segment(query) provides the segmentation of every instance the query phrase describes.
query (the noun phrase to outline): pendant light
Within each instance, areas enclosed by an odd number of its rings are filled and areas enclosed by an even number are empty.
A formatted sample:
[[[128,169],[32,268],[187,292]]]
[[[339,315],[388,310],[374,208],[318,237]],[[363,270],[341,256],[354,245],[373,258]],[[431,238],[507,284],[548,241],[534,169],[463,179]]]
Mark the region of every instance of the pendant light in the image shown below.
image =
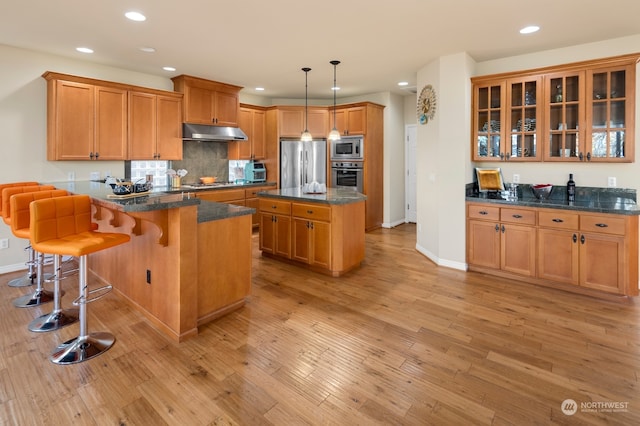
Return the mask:
[[[312,136],[308,129],[308,93],[307,89],[308,85],[307,82],[308,72],[312,69],[310,68],[306,67],[301,70],[305,72],[305,129],[301,136],[301,141],[306,142],[312,141]]]
[[[336,66],[341,62],[337,60],[333,60],[329,62],[334,66],[334,83],[332,88],[333,92],[334,99],[333,116],[333,128],[329,134],[327,138],[331,141],[341,140],[340,134],[336,127],[336,93],[338,89],[336,82]]]

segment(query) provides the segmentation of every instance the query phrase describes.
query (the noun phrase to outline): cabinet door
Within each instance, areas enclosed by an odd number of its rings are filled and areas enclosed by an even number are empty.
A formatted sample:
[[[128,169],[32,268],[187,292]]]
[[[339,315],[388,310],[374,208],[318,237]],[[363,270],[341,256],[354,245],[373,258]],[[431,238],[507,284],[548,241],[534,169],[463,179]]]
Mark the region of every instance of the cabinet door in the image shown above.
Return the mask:
[[[328,114],[326,109],[309,109],[307,114],[308,120],[308,129],[314,138],[325,138],[328,134]]]
[[[252,135],[251,146],[253,159],[266,159],[266,116],[265,112],[256,110],[257,111],[253,111],[252,130]]]
[[[311,235],[310,224],[311,222],[305,219],[298,218],[294,218],[292,228],[292,258],[305,263],[309,263],[311,257],[310,250],[310,239]]]
[[[129,112],[128,110],[129,123],[128,136],[129,134],[128,158],[132,160],[149,160],[155,158],[156,149],[156,96],[153,94],[137,92],[129,92]]]
[[[219,126],[227,126],[236,127],[238,126],[239,104],[239,99],[237,94],[224,92],[215,92],[213,97],[214,103],[213,110],[214,108],[214,114],[213,116],[214,120],[212,124]]]
[[[256,212],[252,214],[252,226],[254,227],[259,226],[260,222],[259,203],[258,198],[247,198],[245,199],[245,203],[244,205],[249,208],[252,208],[256,210]]]
[[[495,269],[499,269],[501,264],[500,259],[500,225],[496,222],[468,220],[467,255],[467,262],[471,264]]]
[[[120,89],[96,86],[96,93],[95,97],[96,103],[96,129],[94,155],[94,159],[105,160],[125,160],[127,153],[127,91]]]
[[[311,235],[310,248],[311,256],[309,260],[310,264],[324,268],[331,269],[331,225],[329,222],[315,221],[310,221],[311,227]]]
[[[504,126],[505,128],[505,115],[504,108],[506,96],[505,93],[505,81],[500,81],[483,84],[476,84],[473,89],[473,120],[472,159],[475,161],[501,161],[505,159],[505,153],[506,147]]]
[[[275,254],[275,228],[274,215],[269,213],[260,212],[260,229],[259,234],[260,246],[260,250],[267,253]]]
[[[276,254],[283,257],[291,258],[291,219],[289,216],[275,215],[275,245],[274,249]]]
[[[279,110],[279,134],[283,137],[292,137],[299,138],[304,130],[304,115],[302,109],[297,109],[293,110]]]
[[[199,124],[214,124],[213,97],[213,93],[210,89],[187,85],[185,88],[185,94],[184,98],[185,102],[185,122]]]
[[[586,77],[587,85],[586,91],[587,117],[586,151],[590,161],[601,161],[632,162],[634,158],[634,126],[635,102],[632,101],[635,83],[635,66],[630,66],[589,70]]]
[[[346,130],[348,135],[362,135],[366,134],[366,109],[363,105],[359,107],[351,107],[346,110],[346,120],[347,126]]]
[[[623,236],[589,233],[582,233],[580,237],[580,285],[586,287],[610,292],[623,294],[625,285],[625,241]]]
[[[95,119],[94,115],[95,93],[93,85],[58,80],[56,84],[55,123],[55,160],[90,160],[90,154],[94,151],[93,146],[95,134]]]
[[[538,76],[519,79],[512,79],[507,81],[507,99],[506,130],[507,140],[505,155],[509,161],[540,161],[542,157],[538,144],[541,140],[540,124],[542,120],[542,110],[537,101],[542,99],[542,78]]]
[[[591,156],[586,151],[584,141],[585,132],[584,127],[585,108],[584,104],[585,82],[585,75],[583,71],[566,73],[556,73],[545,76],[544,99],[548,102],[545,106],[545,134],[549,138],[544,147],[543,157],[545,161],[581,161]]]
[[[182,99],[174,97],[158,95],[157,100],[156,143],[156,158],[163,160],[181,160],[183,156],[182,127]]]
[[[228,152],[228,157],[230,160],[251,159],[251,145],[254,138],[253,135],[253,110],[246,108],[240,108],[238,119],[238,125],[240,129],[244,131],[248,138],[248,141],[235,141],[229,143]]]
[[[539,228],[538,231],[538,277],[544,279],[575,285],[579,284],[579,256],[578,231]]]
[[[500,227],[502,236],[501,241],[501,269],[506,271],[528,276],[535,276],[536,270],[536,228],[531,226],[523,226],[508,224],[501,224]]]

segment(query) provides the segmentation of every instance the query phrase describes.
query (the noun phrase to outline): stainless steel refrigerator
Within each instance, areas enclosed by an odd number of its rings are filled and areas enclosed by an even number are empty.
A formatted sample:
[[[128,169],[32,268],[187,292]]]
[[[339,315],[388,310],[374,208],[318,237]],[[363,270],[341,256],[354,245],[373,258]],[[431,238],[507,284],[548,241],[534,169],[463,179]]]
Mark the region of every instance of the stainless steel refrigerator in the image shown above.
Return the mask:
[[[314,140],[309,142],[303,142],[299,140],[280,139],[280,188],[291,188],[300,187],[308,183],[316,182],[326,185],[327,155],[327,142],[323,139]]]

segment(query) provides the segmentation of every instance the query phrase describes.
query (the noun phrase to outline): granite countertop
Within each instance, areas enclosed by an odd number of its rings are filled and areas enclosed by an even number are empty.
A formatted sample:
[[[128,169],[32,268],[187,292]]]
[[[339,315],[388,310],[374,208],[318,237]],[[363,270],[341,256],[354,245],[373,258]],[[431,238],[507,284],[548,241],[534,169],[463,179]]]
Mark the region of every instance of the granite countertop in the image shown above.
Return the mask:
[[[511,206],[533,207],[614,214],[629,215],[640,215],[640,207],[636,202],[636,191],[633,189],[581,187],[576,188],[576,194],[575,201],[569,202],[566,195],[566,186],[555,186],[548,200],[538,200],[533,194],[529,185],[523,184],[518,186],[518,198],[514,201],[508,199],[506,192],[482,193],[474,192],[470,183],[466,189],[466,201],[492,203]]]
[[[327,193],[316,194],[304,193],[301,188],[285,188],[258,192],[258,197],[263,197],[276,198],[297,201],[312,202],[328,204],[347,204],[366,200],[366,196],[351,189],[345,188],[327,188]]]
[[[255,209],[239,206],[235,206],[223,203],[204,201],[192,196],[193,191],[187,191],[176,188],[169,190],[164,187],[155,187],[144,195],[128,198],[112,198],[113,193],[111,187],[103,183],[87,181],[75,181],[71,182],[58,182],[50,183],[60,189],[65,189],[75,194],[87,194],[98,204],[125,212],[142,212],[191,206],[198,205],[198,223],[223,219],[236,216],[253,214]],[[251,186],[251,184],[235,185],[244,187]],[[229,186],[215,188],[229,188]]]

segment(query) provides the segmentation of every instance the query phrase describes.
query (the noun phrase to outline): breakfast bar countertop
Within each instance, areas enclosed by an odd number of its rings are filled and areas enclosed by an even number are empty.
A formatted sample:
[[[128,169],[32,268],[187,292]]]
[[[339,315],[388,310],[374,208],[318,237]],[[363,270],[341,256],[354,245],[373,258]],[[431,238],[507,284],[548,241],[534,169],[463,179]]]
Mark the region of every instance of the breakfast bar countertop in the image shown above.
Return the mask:
[[[301,188],[282,188],[280,189],[269,190],[259,192],[257,196],[264,197],[286,199],[294,201],[312,202],[328,204],[347,204],[367,200],[365,195],[348,188],[327,188],[326,193],[304,193]]]

